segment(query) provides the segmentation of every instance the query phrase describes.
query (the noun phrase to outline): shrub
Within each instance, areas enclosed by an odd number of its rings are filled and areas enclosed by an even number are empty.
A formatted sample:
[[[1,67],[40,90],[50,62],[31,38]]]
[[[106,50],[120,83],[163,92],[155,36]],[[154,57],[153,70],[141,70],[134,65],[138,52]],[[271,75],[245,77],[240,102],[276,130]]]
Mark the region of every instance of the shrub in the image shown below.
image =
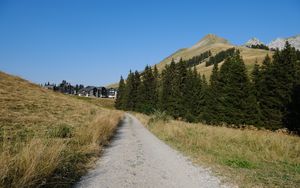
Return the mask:
[[[171,116],[167,115],[168,114],[164,111],[155,110],[151,117],[149,121],[149,124],[154,123],[160,121],[167,122],[172,119]]]
[[[72,131],[70,126],[66,124],[63,124],[59,125],[59,126],[52,129],[50,129],[49,134],[50,137],[59,138],[68,138],[72,137]]]

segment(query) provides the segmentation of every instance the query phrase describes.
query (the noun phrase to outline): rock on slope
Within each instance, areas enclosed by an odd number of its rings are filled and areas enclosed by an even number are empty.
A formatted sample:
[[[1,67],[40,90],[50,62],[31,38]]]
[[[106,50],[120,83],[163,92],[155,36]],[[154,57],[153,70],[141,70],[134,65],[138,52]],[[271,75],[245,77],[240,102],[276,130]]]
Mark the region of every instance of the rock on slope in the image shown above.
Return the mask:
[[[292,37],[286,38],[278,38],[270,42],[268,46],[270,47],[268,48],[272,48],[274,49],[278,48],[279,49],[283,49],[286,42],[287,40],[291,45],[292,46],[296,48],[296,49],[300,50],[300,35],[297,35]]]
[[[253,45],[259,45],[263,44],[260,40],[254,37],[255,38],[252,38],[246,42],[244,46],[249,47],[251,47]]]

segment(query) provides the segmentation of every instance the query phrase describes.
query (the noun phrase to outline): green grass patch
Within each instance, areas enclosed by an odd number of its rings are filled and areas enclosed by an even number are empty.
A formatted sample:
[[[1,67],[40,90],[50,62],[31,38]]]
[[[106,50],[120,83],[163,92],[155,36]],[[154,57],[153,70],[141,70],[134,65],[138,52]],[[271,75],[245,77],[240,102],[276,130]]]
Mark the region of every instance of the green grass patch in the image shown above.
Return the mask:
[[[246,159],[237,158],[233,158],[231,159],[227,159],[222,161],[222,163],[228,166],[235,168],[241,168],[250,169],[255,168],[255,165],[249,161],[245,160]]]

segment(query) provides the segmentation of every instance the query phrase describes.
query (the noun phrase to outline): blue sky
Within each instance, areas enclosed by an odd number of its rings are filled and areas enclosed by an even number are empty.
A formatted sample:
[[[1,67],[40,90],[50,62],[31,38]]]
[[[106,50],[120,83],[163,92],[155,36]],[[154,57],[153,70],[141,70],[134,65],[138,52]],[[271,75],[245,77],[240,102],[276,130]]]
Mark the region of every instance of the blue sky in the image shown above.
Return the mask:
[[[257,0],[242,1],[227,0],[222,1],[212,0],[208,1],[174,0],[134,0],[46,0],[0,0],[0,70],[12,74],[17,75],[36,83],[43,83],[48,81],[58,83],[64,79],[74,84],[79,83],[87,85],[104,85],[118,81],[121,75],[127,75],[129,69],[142,70],[146,64],[155,64],[178,49],[191,46],[208,33],[216,34],[229,40],[234,44],[242,44],[250,38],[255,36],[264,42],[269,42],[276,37],[289,37],[300,33],[300,0],[267,1]]]

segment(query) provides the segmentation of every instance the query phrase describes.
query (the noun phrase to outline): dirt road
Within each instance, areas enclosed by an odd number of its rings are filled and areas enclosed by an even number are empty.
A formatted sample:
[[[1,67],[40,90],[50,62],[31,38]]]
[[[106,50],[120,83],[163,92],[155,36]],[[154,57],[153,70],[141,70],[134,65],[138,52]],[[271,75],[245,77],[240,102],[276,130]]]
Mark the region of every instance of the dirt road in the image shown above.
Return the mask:
[[[211,188],[216,187],[226,187],[225,185],[221,185],[220,180],[212,175],[208,170],[194,165],[184,156],[168,146],[157,138],[145,128],[141,124],[136,118],[131,115],[127,114],[123,124],[119,129],[114,140],[109,147],[105,149],[103,156],[99,160],[95,169],[91,171],[85,176],[81,180],[75,187],[99,187],[103,188],[136,187],[142,188],[147,187],[159,188],[178,187],[186,188],[203,187]]]

